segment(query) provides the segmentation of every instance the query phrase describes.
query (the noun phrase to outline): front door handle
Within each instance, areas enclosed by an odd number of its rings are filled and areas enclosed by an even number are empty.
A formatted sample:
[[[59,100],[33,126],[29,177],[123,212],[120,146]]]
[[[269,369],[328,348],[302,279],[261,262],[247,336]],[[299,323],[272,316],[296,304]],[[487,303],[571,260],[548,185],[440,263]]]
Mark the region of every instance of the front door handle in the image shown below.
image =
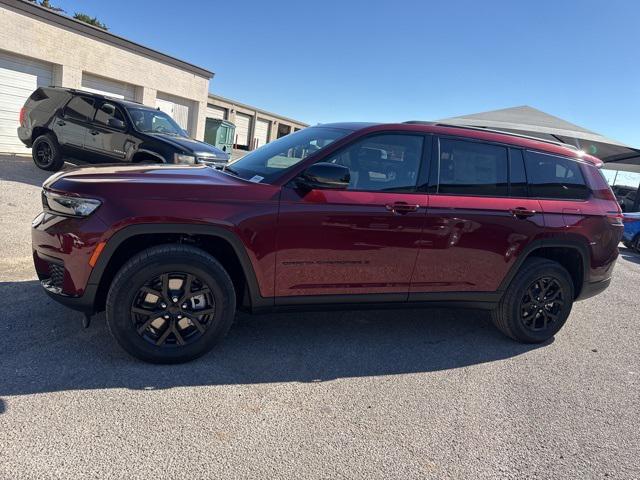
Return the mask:
[[[385,205],[386,210],[390,211],[397,214],[404,214],[412,212],[416,212],[420,207],[420,205],[414,204],[408,204],[405,202],[396,202],[394,203]]]
[[[58,120],[57,123],[57,125],[61,126],[65,126],[66,124],[66,122],[62,120]]]
[[[517,207],[515,208],[510,210],[510,212],[513,216],[517,218],[522,219],[528,218],[534,216],[537,212],[536,210],[528,209],[527,209],[523,207]]]

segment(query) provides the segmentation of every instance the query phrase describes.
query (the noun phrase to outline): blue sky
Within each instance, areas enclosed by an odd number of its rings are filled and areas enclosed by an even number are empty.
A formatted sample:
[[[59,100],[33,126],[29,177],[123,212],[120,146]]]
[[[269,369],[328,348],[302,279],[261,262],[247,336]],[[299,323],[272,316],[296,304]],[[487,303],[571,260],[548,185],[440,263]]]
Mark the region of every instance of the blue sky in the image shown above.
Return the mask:
[[[78,10],[96,16],[108,25],[112,32],[216,72],[210,88],[211,92],[311,123],[347,120],[385,121],[428,120],[526,104],[640,148],[640,51],[637,32],[640,15],[640,2],[633,0],[438,1],[370,0],[275,1],[51,0],[70,14]]]

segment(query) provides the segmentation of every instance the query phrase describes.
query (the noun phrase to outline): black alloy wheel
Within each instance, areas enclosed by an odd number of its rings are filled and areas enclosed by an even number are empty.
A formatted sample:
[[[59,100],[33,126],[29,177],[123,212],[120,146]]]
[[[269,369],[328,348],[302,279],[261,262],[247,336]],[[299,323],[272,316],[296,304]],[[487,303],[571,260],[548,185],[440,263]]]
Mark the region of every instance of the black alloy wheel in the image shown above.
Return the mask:
[[[521,301],[521,317],[523,325],[528,329],[534,332],[538,332],[543,331],[549,328],[553,328],[554,324],[559,318],[562,309],[564,305],[564,297],[561,285],[555,278],[547,277],[543,277],[533,282],[527,290]]]
[[[184,272],[170,272],[155,277],[138,290],[131,307],[131,316],[137,332],[147,341],[157,346],[168,348],[190,344],[200,338],[209,326],[215,313],[215,301],[211,290],[204,281],[195,275]]]
[[[47,140],[42,140],[36,145],[34,155],[37,166],[44,169],[50,167],[54,160],[54,154],[53,149],[51,145]]]

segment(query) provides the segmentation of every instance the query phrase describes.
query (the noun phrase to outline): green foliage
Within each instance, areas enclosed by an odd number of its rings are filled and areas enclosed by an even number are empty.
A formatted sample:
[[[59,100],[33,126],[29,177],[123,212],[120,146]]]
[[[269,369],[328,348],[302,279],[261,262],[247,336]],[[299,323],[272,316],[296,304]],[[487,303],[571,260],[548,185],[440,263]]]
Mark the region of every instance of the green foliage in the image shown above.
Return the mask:
[[[97,19],[97,17],[92,17],[84,13],[75,12],[73,18],[79,20],[88,24],[95,26],[104,30],[108,30],[108,26]]]

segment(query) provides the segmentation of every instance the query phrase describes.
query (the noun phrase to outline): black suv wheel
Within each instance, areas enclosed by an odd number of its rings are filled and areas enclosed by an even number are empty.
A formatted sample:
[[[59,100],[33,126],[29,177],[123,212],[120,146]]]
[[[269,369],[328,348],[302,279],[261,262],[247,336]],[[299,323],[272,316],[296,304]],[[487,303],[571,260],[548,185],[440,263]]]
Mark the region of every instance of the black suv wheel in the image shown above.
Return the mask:
[[[32,157],[35,164],[41,169],[49,171],[58,171],[63,166],[64,162],[61,149],[54,134],[48,133],[37,137],[32,146]]]
[[[501,300],[499,305],[492,313],[492,319],[495,326],[505,334],[515,340],[525,343],[538,343],[543,342],[554,336],[562,327],[570,314],[574,297],[574,288],[572,280],[567,270],[558,263],[547,259],[539,258],[532,258],[525,261],[511,283]]]
[[[189,361],[207,352],[228,332],[235,315],[236,297],[231,279],[220,263],[210,255],[192,246],[180,245],[164,245],[147,249],[130,259],[118,272],[108,293],[106,308],[107,323],[112,334],[118,342],[128,353],[142,360],[157,363],[179,363]]]

